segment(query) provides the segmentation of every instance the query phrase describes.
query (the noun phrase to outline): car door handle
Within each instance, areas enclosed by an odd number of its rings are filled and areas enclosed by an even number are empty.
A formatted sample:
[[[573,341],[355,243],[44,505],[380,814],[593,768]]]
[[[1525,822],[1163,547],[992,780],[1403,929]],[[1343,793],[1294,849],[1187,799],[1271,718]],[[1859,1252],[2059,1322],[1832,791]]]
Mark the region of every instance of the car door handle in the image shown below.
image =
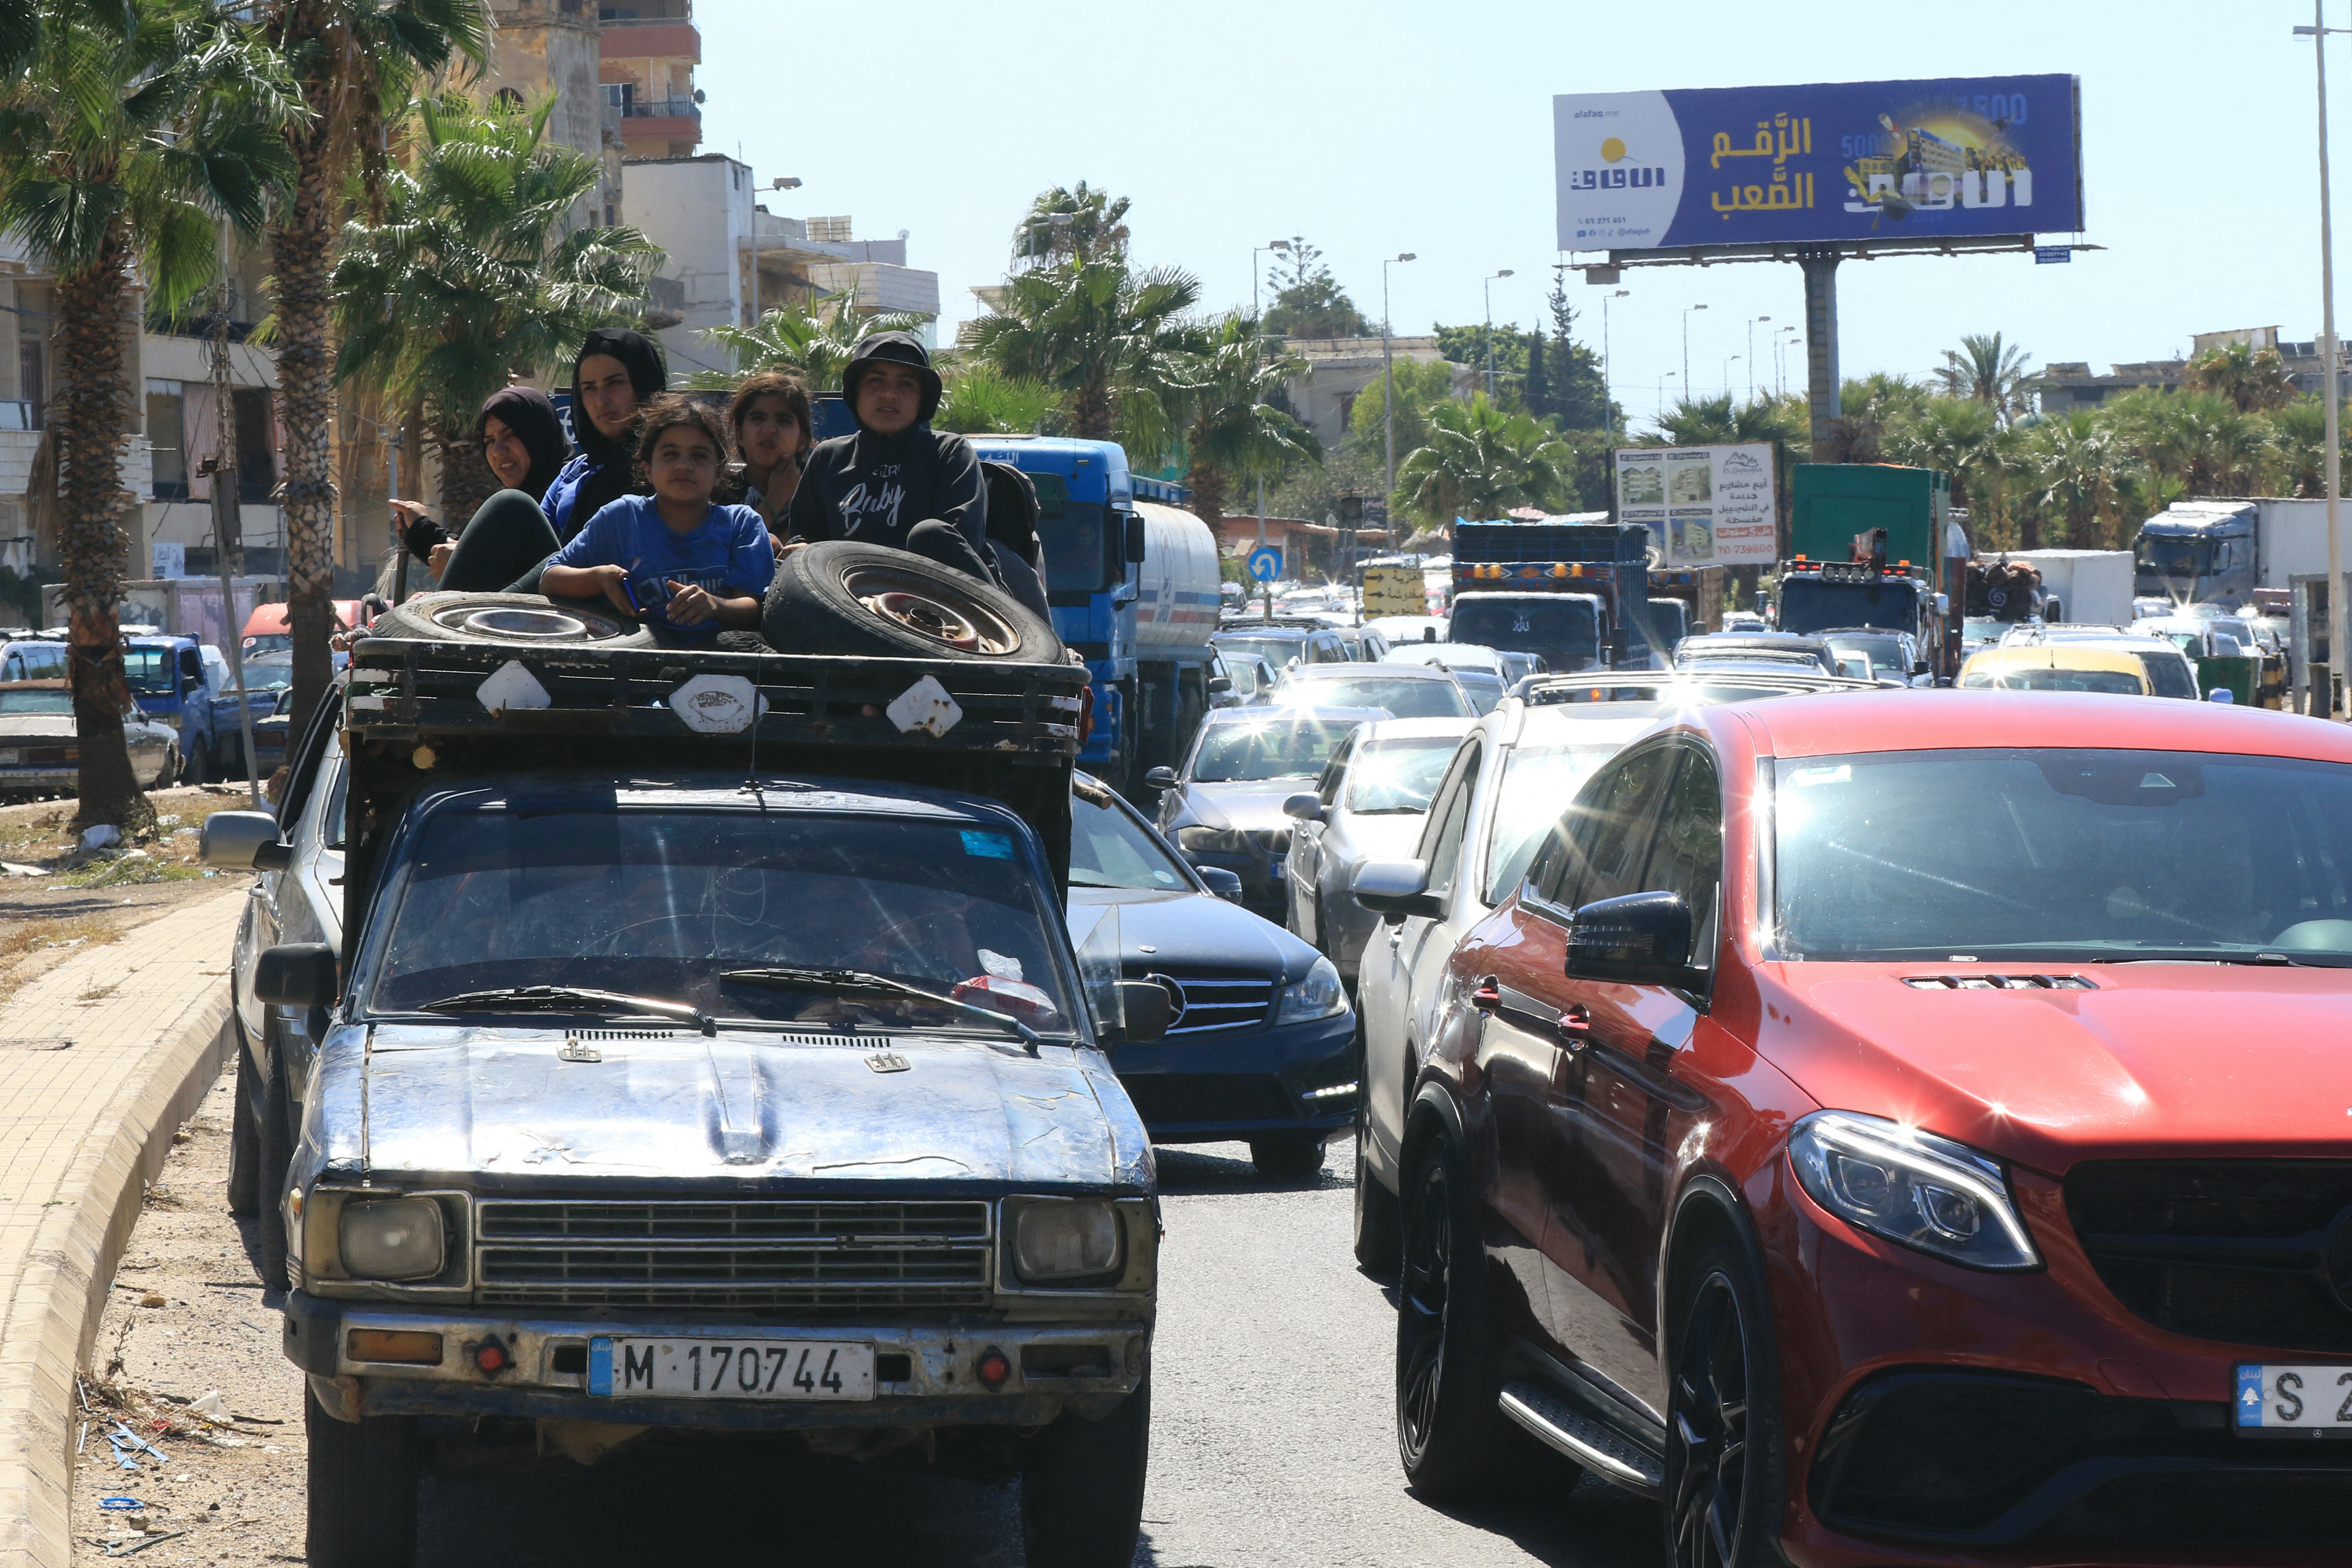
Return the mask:
[[[1393,951],[1401,946],[1402,936],[1402,925],[1400,923],[1390,927],[1388,933],[1388,942]]]
[[[1570,1007],[1559,1014],[1557,1020],[1557,1030],[1565,1048],[1570,1051],[1579,1051],[1590,1041],[1591,1021],[1589,1009],[1580,1003]]]
[[[1497,977],[1489,976],[1484,978],[1470,995],[1469,999],[1474,1008],[1482,1012],[1491,1012],[1500,1009],[1502,1001]]]

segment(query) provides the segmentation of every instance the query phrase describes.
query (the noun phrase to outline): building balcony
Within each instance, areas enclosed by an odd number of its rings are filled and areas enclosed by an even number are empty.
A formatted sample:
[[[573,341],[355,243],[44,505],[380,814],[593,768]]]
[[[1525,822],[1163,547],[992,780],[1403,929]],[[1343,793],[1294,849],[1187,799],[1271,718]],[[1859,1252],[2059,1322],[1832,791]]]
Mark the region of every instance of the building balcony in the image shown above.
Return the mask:
[[[700,107],[690,96],[674,96],[667,98],[630,99],[620,105],[625,120],[673,120],[684,121],[698,127],[701,113]],[[641,131],[640,127],[624,125],[625,131],[635,132]]]
[[[602,24],[600,53],[602,59],[663,59],[701,63],[699,29],[691,20],[670,17],[606,19]]]

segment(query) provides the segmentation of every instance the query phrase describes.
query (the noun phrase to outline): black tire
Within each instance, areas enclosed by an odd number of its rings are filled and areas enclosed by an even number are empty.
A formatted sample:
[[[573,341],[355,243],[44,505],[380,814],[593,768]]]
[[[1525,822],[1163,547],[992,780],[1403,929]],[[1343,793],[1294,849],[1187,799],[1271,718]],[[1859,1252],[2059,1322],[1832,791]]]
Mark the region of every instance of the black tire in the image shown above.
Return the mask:
[[[420,1459],[415,1417],[372,1417],[354,1424],[339,1421],[320,1409],[315,1395],[306,1389],[305,1416],[308,1452],[307,1560],[311,1568],[411,1568],[415,1557]]]
[[[205,747],[200,742],[191,749],[183,751],[179,782],[193,786],[206,782]]]
[[[175,744],[167,747],[166,755],[158,774],[154,788],[160,789],[171,788],[184,781],[185,771],[184,758]]]
[[[259,1110],[255,1102],[262,1086],[247,1045],[243,1025],[232,1011],[232,1031],[236,1060],[233,1088],[234,1106],[226,1195],[228,1212],[239,1218],[255,1218],[260,1207]]]
[[[1458,1155],[1442,1136],[1422,1148],[1410,1169],[1402,1215],[1395,1389],[1398,1450],[1410,1487],[1434,1502],[1523,1492],[1542,1471],[1549,1454],[1501,1414],[1492,1305],[1475,1210]]]
[[[778,652],[1032,664],[1065,663],[1064,648],[1050,626],[998,588],[913,552],[849,540],[825,540],[792,552],[779,561],[763,607],[761,632]],[[887,610],[869,607],[867,599],[888,604]]]
[[[1022,1468],[1022,1524],[1027,1568],[1127,1568],[1134,1557],[1139,1531],[1148,1464],[1150,1411],[1150,1375],[1106,1416],[1091,1421],[1066,1415],[1038,1436]]]
[[[282,1201],[292,1150],[292,1114],[283,1046],[272,1041],[257,1129],[257,1176],[259,1274],[266,1290],[281,1291],[288,1288],[288,1241]]]
[[[1762,1288],[1738,1248],[1726,1239],[1710,1245],[1685,1273],[1669,1312],[1667,1444],[1663,1488],[1667,1562],[1675,1568],[1787,1568],[1777,1539],[1785,1502],[1785,1474],[1774,1350]]]
[[[592,645],[602,648],[650,648],[657,645],[651,632],[613,611],[571,601],[558,602],[535,594],[436,592],[418,595],[383,612],[372,623],[369,634],[375,637],[503,646],[521,650],[535,647]]]
[[[759,655],[776,652],[758,632],[740,629],[720,631],[717,635],[714,645],[718,651]]]
[[[1285,1133],[1253,1138],[1248,1141],[1254,1165],[1260,1175],[1271,1179],[1297,1179],[1313,1175],[1323,1167],[1326,1151],[1326,1134]]]
[[[1401,1270],[1402,1246],[1401,1205],[1397,1196],[1386,1189],[1371,1168],[1367,1155],[1370,1134],[1367,1110],[1359,1109],[1355,1133],[1353,1216],[1354,1255],[1362,1270],[1380,1279],[1395,1277]],[[1359,1092],[1369,1092],[1367,1084]]]

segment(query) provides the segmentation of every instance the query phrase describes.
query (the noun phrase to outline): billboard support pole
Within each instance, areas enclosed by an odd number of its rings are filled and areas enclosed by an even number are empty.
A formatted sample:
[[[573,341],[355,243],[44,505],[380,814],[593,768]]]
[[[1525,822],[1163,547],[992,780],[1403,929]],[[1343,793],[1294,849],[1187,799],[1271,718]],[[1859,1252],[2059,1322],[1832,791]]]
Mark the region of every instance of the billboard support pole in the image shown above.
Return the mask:
[[[1798,256],[1804,281],[1804,319],[1807,339],[1809,425],[1814,462],[1822,461],[1834,444],[1833,424],[1842,415],[1835,275],[1840,257],[1836,247],[1800,250]]]
[[[2327,542],[2328,669],[2326,689],[2320,693],[2320,712],[2330,719],[2337,716],[2346,661],[2347,622],[2340,528],[2340,458],[2339,401],[2341,369],[2335,329],[2332,266],[2332,225],[2327,138],[2324,9],[2321,0],[2315,0],[2313,33],[2316,67],[2323,302],[2322,349],[2327,382],[2325,402],[2325,465]]]

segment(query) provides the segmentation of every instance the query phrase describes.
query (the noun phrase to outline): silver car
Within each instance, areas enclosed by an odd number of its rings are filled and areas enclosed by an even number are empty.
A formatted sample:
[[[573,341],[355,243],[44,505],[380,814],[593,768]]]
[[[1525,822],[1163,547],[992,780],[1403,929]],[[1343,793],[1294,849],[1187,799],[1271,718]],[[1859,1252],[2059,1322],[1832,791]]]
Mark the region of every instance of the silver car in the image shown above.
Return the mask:
[[[50,794],[78,789],[80,744],[69,683],[60,678],[0,683],[0,796],[26,793]],[[131,706],[123,714],[124,735],[134,781],[142,790],[167,787],[182,768],[177,737],[169,727],[143,716]]]
[[[1367,859],[1391,859],[1412,852],[1433,794],[1472,719],[1395,719],[1365,725],[1342,742],[1327,764],[1314,791],[1296,794],[1285,800],[1284,811],[1297,822],[1286,862],[1286,925],[1330,957],[1344,978],[1351,980],[1378,920],[1352,897],[1355,869]]]
[[[1433,666],[1381,663],[1293,667],[1285,671],[1272,695],[1273,704],[1328,707],[1383,708],[1398,718],[1474,717],[1475,710],[1449,673]]]

